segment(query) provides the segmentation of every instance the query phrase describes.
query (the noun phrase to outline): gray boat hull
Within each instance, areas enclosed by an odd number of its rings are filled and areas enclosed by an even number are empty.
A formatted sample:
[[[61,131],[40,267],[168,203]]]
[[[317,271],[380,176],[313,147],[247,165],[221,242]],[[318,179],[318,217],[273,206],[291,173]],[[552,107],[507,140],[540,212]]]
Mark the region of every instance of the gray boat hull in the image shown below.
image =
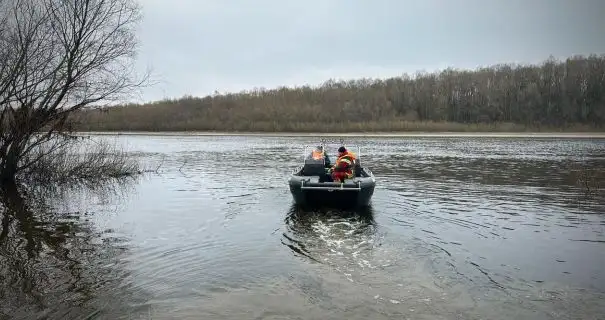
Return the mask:
[[[305,206],[314,205],[323,205],[339,207],[365,207],[370,205],[374,191],[376,182],[373,174],[369,169],[363,168],[357,176],[351,179],[347,179],[344,183],[330,182],[321,181],[320,176],[310,176],[302,175],[302,170],[295,172],[289,179],[289,185],[290,191],[296,204]]]

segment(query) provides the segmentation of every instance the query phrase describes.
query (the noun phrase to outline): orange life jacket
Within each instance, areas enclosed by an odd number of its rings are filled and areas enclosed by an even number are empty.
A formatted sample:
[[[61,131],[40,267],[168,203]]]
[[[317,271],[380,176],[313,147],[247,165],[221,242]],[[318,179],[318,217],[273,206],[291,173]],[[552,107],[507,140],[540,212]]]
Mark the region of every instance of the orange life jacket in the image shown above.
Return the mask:
[[[322,151],[314,150],[312,153],[312,158],[316,160],[319,160],[323,158],[323,156],[324,156]]]
[[[334,168],[334,171],[339,172],[344,172],[350,175],[352,174],[352,170],[354,166],[354,163],[356,159],[356,155],[354,153],[347,151],[341,156],[337,158]]]

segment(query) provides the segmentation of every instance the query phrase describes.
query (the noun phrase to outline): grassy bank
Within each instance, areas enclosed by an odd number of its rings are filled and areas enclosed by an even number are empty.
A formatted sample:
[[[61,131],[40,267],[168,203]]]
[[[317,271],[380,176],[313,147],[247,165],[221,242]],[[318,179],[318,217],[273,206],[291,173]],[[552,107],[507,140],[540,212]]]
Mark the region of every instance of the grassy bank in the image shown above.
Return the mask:
[[[539,65],[500,65],[472,70],[446,70],[434,73],[422,73],[381,80],[367,79],[344,81],[329,81],[318,87],[307,86],[290,88],[265,89],[200,97],[187,97],[144,104],[126,105],[103,109],[81,111],[74,117],[76,129],[80,131],[186,131],[340,133],[352,132],[605,132],[605,55],[588,57],[578,56],[562,61],[550,59]]]

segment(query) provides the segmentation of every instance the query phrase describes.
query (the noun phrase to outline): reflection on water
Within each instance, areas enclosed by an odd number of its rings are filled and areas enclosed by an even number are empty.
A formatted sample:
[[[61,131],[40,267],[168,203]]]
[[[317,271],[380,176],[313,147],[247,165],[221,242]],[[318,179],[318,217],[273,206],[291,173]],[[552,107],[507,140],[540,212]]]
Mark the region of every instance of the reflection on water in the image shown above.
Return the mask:
[[[97,229],[88,212],[72,211],[65,207],[61,210],[52,206],[53,202],[60,201],[60,190],[45,188],[28,189],[26,193],[11,186],[5,186],[0,194],[0,211],[2,218],[2,227],[0,234],[0,319],[35,319],[39,318],[52,319],[72,319],[97,314],[102,308],[107,315],[116,312],[122,314],[129,309],[127,304],[136,298],[112,295],[120,286],[119,280],[127,275],[121,270],[115,258],[126,252],[125,239],[113,233],[111,229],[101,230]],[[71,199],[78,194],[77,189],[69,192]],[[98,195],[102,195],[102,190],[96,190]]]
[[[288,174],[300,163],[302,146],[317,143],[312,138],[256,137],[206,137],[186,136],[129,136],[117,137],[145,167],[159,169],[116,195],[101,191],[34,191],[2,198],[2,228],[0,232],[0,317],[64,319],[84,318],[91,314],[100,319],[484,319],[599,319],[605,312],[605,192],[584,197],[570,170],[581,164],[596,170],[605,167],[605,141],[584,139],[469,138],[362,138],[354,142],[361,147],[362,162],[375,172],[377,184],[370,209],[359,211],[302,208],[294,205],[287,184]]]

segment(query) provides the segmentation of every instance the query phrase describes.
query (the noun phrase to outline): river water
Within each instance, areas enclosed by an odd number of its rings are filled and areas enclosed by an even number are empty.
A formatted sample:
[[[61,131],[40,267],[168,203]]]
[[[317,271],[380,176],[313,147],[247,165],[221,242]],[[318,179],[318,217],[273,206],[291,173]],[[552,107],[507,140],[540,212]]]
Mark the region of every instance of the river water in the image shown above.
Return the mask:
[[[3,215],[0,237],[0,319],[349,319],[603,319],[605,312],[605,198],[602,191],[589,195],[577,185],[570,170],[582,164],[588,168],[605,168],[605,139],[492,138],[470,137],[346,138],[345,143],[360,146],[362,163],[376,174],[377,184],[370,208],[347,212],[331,209],[304,210],[293,205],[287,184],[288,174],[301,163],[303,146],[318,143],[313,137],[154,135],[94,136],[119,143],[152,172],[118,185],[86,189],[31,191],[23,201],[4,201],[17,214]]]

